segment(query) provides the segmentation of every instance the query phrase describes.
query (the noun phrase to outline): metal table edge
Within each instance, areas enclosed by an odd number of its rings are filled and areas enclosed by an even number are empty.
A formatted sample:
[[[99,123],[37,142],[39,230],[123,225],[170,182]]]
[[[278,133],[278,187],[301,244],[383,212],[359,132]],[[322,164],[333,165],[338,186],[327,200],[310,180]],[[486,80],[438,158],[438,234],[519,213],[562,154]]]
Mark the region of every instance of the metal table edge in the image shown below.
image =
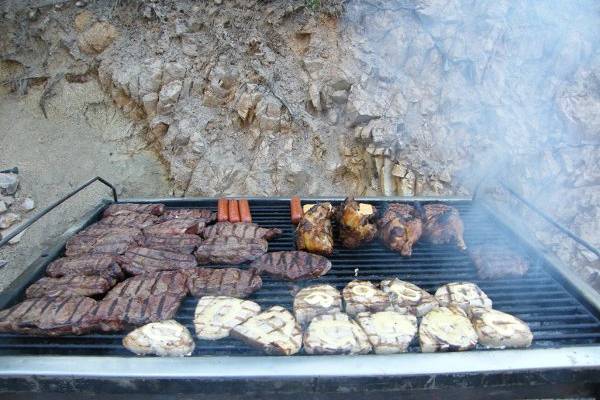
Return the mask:
[[[419,197],[408,197],[394,196],[386,197],[355,197],[355,201],[362,201],[366,202],[373,201],[383,201],[388,202],[392,201],[403,202],[434,202],[438,201],[443,202],[472,202],[472,197],[429,197],[425,196]],[[198,201],[215,201],[215,206],[217,198],[213,197],[181,197],[177,198],[171,197],[165,198],[129,198],[119,199],[119,203],[160,203],[173,204]],[[243,196],[229,195],[223,197],[237,199],[246,199],[252,201],[257,201],[264,200],[282,202],[289,202],[292,198],[283,196],[279,197],[251,196]],[[315,201],[345,201],[345,196],[333,196],[326,196],[310,197],[300,196],[301,200],[306,202]]]

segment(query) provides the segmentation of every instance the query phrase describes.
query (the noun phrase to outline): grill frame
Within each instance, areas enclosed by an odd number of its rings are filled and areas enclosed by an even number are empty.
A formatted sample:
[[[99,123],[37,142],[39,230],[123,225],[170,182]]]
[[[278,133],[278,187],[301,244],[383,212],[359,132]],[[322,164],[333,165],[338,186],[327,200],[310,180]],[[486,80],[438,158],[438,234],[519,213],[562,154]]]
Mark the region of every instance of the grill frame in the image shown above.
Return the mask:
[[[414,389],[427,390],[429,395],[437,390],[455,389],[459,387],[471,390],[482,385],[487,388],[501,388],[502,393],[516,395],[520,390],[529,388],[528,394],[535,393],[534,389],[556,396],[563,391],[570,395],[595,395],[600,385],[600,344],[552,348],[521,350],[479,351],[456,353],[344,356],[303,356],[283,357],[261,356],[216,356],[169,359],[110,356],[0,356],[0,392],[43,394],[56,389],[56,384],[61,383],[57,392],[73,392],[79,386],[98,393],[121,392],[125,381],[138,391],[173,393],[171,387],[156,383],[178,381],[186,393],[196,393],[196,386],[184,384],[201,381],[208,384],[227,381],[232,383],[219,394],[227,397],[244,392],[248,387],[268,395],[267,383],[279,385],[283,382],[294,381],[300,395],[308,390],[338,394],[348,390],[358,393],[370,390],[383,393],[399,392],[415,394]],[[598,317],[600,313],[600,296],[576,275],[511,225],[511,218],[477,200],[477,204],[483,207],[499,226],[505,229],[530,251],[540,258],[560,284]],[[59,238],[55,245],[34,262],[0,296],[0,308],[4,308],[17,298],[27,286],[42,275],[46,265],[60,255],[68,238],[94,221],[112,201],[103,200]],[[126,199],[118,202],[150,203],[161,202],[170,207],[202,207],[205,201],[216,202],[213,198],[160,198],[156,199]],[[356,200],[368,202],[442,202],[448,204],[473,203],[468,198],[446,198],[364,197]],[[343,202],[341,197],[303,198],[303,203],[322,201]],[[264,200],[289,204],[289,198],[269,198],[247,197],[251,201]],[[22,382],[33,379],[37,384],[26,389]]]

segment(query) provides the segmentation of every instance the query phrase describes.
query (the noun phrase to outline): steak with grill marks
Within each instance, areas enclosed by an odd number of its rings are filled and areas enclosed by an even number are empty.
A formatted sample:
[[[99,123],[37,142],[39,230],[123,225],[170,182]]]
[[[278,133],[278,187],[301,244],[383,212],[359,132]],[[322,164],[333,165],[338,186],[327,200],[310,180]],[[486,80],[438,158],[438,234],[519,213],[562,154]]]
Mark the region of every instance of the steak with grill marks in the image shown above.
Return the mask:
[[[232,237],[216,237],[207,239],[201,243],[195,253],[199,264],[239,264],[247,261],[251,261],[264,254],[268,248],[268,244],[265,240],[243,239],[231,236]]]
[[[458,211],[456,208],[442,204],[428,204],[423,207],[425,215],[424,218],[424,238],[434,244],[455,244],[458,248],[462,250],[466,249],[466,245],[463,238],[464,227]]]
[[[237,223],[223,222],[219,222],[215,224],[207,227],[202,231],[202,235],[204,238],[208,238],[220,236],[232,236],[244,239],[260,239],[269,240],[281,235],[282,230],[277,228],[263,228],[253,223],[247,223],[241,222]]]
[[[392,250],[399,252],[404,256],[411,256],[412,252],[412,246],[420,239],[422,232],[422,222],[415,207],[407,204],[391,203],[383,214],[382,218],[378,221],[379,229],[379,235],[384,244]]]
[[[99,221],[99,224],[111,226],[116,226],[137,228],[142,229],[157,223],[158,217],[154,215],[150,214],[142,213],[129,213],[129,214],[109,216],[104,218]]]
[[[103,215],[104,217],[122,215],[126,215],[132,213],[137,213],[152,214],[158,216],[162,215],[165,210],[164,204],[145,204],[125,203],[120,204],[112,204],[104,211]]]
[[[136,275],[161,271],[172,270],[187,269],[196,267],[197,263],[193,255],[153,249],[142,247],[135,247],[129,249],[126,253],[119,258],[122,268],[131,275]]]
[[[175,219],[193,219],[202,221],[207,224],[216,220],[216,214],[208,209],[172,209],[170,210],[165,210],[164,214],[161,216],[160,221],[162,222]]]
[[[87,253],[94,254],[123,254],[131,244],[136,243],[141,237],[141,230],[134,228],[122,228],[118,227],[116,228],[108,229],[106,233],[102,234],[93,234],[79,233],[67,241],[65,255],[71,257]]]
[[[191,254],[201,242],[200,236],[189,234],[172,235],[170,234],[157,234],[147,233],[137,242],[143,247],[180,253]]]
[[[26,289],[26,298],[47,297],[84,296],[91,296],[103,294],[109,290],[117,281],[113,278],[109,278],[98,276],[69,276],[60,278],[43,277]]]
[[[54,336],[73,334],[81,334],[85,332],[85,326],[82,322],[84,317],[97,305],[96,301],[87,297],[78,296],[74,297],[44,297],[28,299],[8,309],[0,311],[0,332],[13,332],[26,334]]]
[[[493,244],[485,244],[470,247],[468,252],[477,270],[478,276],[483,279],[498,279],[508,277],[516,278],[521,277],[527,273],[529,266],[527,260],[513,250],[505,246],[501,246]]]
[[[161,271],[159,272],[139,275],[129,278],[118,284],[106,294],[105,299],[110,299],[118,297],[131,298],[131,297],[146,298],[153,295],[160,295],[168,293],[184,296],[187,295],[188,290],[186,285],[187,275],[181,271]]]
[[[119,280],[123,279],[123,273],[117,261],[115,256],[103,254],[88,254],[76,257],[62,258],[56,260],[49,264],[46,270],[47,275],[51,277],[58,278],[65,276],[80,276],[78,275],[90,276],[95,275]]]
[[[193,296],[198,297],[209,295],[215,295],[228,296],[240,298],[245,298],[261,288],[262,284],[262,280],[257,271],[253,269],[245,270],[234,268],[212,269],[214,268],[197,268],[186,272],[188,276],[187,285],[190,292]]]
[[[325,275],[331,268],[332,264],[328,259],[322,256],[301,251],[280,251],[265,254],[254,261],[249,267],[257,269],[260,273],[264,272],[276,278],[295,281],[296,280],[316,278]]]
[[[179,235],[184,234],[199,234],[204,228],[206,221],[188,218],[183,219],[175,219],[164,221],[148,227],[143,230],[145,234]]]

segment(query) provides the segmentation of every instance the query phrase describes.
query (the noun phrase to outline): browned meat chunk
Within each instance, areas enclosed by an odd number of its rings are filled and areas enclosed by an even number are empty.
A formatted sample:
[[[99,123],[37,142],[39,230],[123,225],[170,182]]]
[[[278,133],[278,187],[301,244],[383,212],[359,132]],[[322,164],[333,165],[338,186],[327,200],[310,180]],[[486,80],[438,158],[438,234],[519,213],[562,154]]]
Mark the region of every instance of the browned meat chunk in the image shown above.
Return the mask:
[[[239,264],[247,261],[251,261],[264,254],[268,250],[268,245],[265,240],[243,239],[231,236],[232,237],[218,237],[210,238],[202,242],[198,247],[195,254],[199,264]]]
[[[296,229],[296,249],[324,255],[331,255],[333,252],[333,237],[331,219],[333,212],[333,206],[329,203],[319,203],[312,207],[306,212],[305,212]]]
[[[392,250],[399,252],[404,256],[410,256],[412,253],[412,246],[420,239],[422,232],[422,222],[416,210],[413,206],[407,204],[391,203],[378,222],[380,238],[386,246]]]
[[[200,236],[189,234],[174,235],[168,234],[156,234],[146,233],[139,242],[140,246],[160,250],[170,251],[180,253],[191,254],[201,242]]]
[[[203,229],[202,235],[204,238],[208,238],[220,236],[232,236],[244,239],[260,239],[269,240],[278,236],[282,233],[281,229],[275,228],[263,228],[253,223],[247,223],[241,222],[237,223],[223,222],[219,222]]]
[[[158,216],[162,215],[165,210],[165,206],[162,204],[146,204],[124,203],[119,204],[112,204],[104,211],[103,216],[106,217],[111,216],[126,215],[132,213],[137,213],[152,214]]]
[[[464,227],[458,211],[456,208],[442,204],[429,204],[424,206],[425,217],[424,218],[424,238],[434,244],[454,244],[463,251],[466,247],[463,237]]]
[[[160,295],[168,293],[183,296],[187,295],[188,290],[186,286],[187,276],[183,271],[161,271],[159,272],[139,275],[129,278],[118,284],[105,296],[105,299],[110,299],[118,297],[130,298],[131,297],[146,298],[155,295]]]
[[[354,248],[358,247],[362,244],[373,240],[377,232],[376,226],[372,223],[376,214],[376,208],[366,204],[359,205],[353,198],[349,197],[344,202],[339,209],[337,213],[337,217],[339,228],[341,242],[343,247],[350,248]]]
[[[92,235],[85,232],[78,233],[67,242],[65,254],[70,257],[88,253],[93,254],[123,254],[127,249],[131,245],[141,238],[141,231],[136,228],[127,228],[116,227],[106,229],[104,234],[102,230],[92,231]]]
[[[161,271],[193,268],[197,265],[196,260],[193,255],[177,253],[168,251],[151,249],[143,247],[135,247],[128,250],[120,259],[121,267],[130,274],[135,275],[150,273]]]
[[[239,298],[245,298],[261,288],[262,284],[262,280],[255,269],[244,270],[233,268],[214,269],[212,268],[199,268],[187,271],[188,279],[187,284],[190,292],[193,296],[198,297],[209,295],[214,295],[229,296]]]
[[[47,267],[46,272],[48,276],[57,278],[65,276],[77,276],[81,275],[90,276],[95,275],[119,280],[123,278],[123,272],[116,261],[116,257],[104,254],[97,255],[84,255],[72,258],[61,258],[54,261]]]
[[[201,232],[205,225],[205,221],[197,219],[185,218],[173,219],[155,224],[144,229],[144,233],[147,234],[173,235],[192,234],[197,234]]]
[[[522,277],[527,273],[529,266],[528,262],[521,255],[507,247],[493,244],[485,244],[474,246],[469,249],[469,254],[477,270],[479,277],[483,279],[495,279],[511,277]]]
[[[328,259],[322,256],[308,253],[301,251],[281,251],[268,253],[256,259],[249,267],[254,268],[260,273],[264,272],[276,278],[295,281],[296,280],[316,278],[325,275],[331,268],[332,264]]]
[[[99,224],[113,226],[129,227],[142,229],[152,225],[158,221],[158,217],[154,215],[150,214],[142,213],[128,213],[130,214],[118,215],[111,216],[105,217],[99,221]]]
[[[45,297],[28,299],[8,309],[0,311],[0,332],[14,332],[26,334],[54,336],[72,334],[79,334],[83,333],[82,319],[96,306],[97,302],[89,297]]]
[[[116,226],[101,224],[100,221],[89,226],[74,236],[75,237],[101,237],[109,235],[123,235],[132,236],[137,238],[141,236],[142,233],[140,229],[136,228]]]
[[[171,209],[165,211],[159,220],[162,222],[169,220],[178,219],[192,219],[202,221],[207,224],[216,220],[216,214],[208,209]]]
[[[90,296],[99,295],[108,291],[117,281],[113,278],[107,278],[99,276],[84,276],[70,276],[59,278],[44,277],[39,280],[27,288],[26,293],[26,298],[47,297]]]

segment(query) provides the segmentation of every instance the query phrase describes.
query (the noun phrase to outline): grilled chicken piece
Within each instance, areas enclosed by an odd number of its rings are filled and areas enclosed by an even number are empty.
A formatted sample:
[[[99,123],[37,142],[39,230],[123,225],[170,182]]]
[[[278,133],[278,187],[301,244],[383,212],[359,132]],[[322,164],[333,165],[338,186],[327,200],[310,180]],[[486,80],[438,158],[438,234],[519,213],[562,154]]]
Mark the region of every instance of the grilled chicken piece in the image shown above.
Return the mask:
[[[186,269],[195,268],[197,264],[195,257],[189,254],[184,254],[161,250],[150,249],[143,247],[135,247],[129,249],[124,255],[119,258],[122,268],[130,274],[136,275],[161,271]]]
[[[302,250],[313,253],[321,254],[326,256],[333,254],[333,237],[331,219],[333,212],[333,206],[329,203],[318,203],[309,210],[305,212],[296,229],[296,245],[298,250]]]
[[[492,302],[488,297],[478,286],[473,283],[467,282],[454,282],[442,286],[436,290],[435,297],[440,306],[448,307],[446,306],[454,305],[460,308],[468,314],[470,314],[472,307],[492,308]]]
[[[126,215],[132,213],[152,214],[158,216],[162,215],[165,210],[164,204],[146,204],[124,203],[120,203],[118,204],[111,204],[103,213],[103,217],[115,216],[122,215]]]
[[[205,221],[203,220],[188,218],[180,218],[178,219],[171,219],[149,226],[144,229],[144,234],[173,235],[193,234],[196,235],[200,233],[205,227]]]
[[[262,280],[257,271],[253,269],[244,270],[236,268],[196,268],[187,272],[188,278],[187,284],[191,294],[195,297],[200,297],[209,295],[230,296],[240,298],[246,298],[262,287]]]
[[[419,327],[419,339],[422,352],[429,352],[462,351],[471,349],[475,347],[478,340],[478,336],[468,318],[463,310],[455,306],[441,307],[434,309],[424,316]]]
[[[401,314],[410,314],[421,317],[433,309],[439,306],[438,302],[435,297],[426,291],[411,283],[396,278],[381,281],[380,285],[383,291],[388,294],[393,309]]]
[[[77,276],[81,275],[88,276],[100,276],[119,280],[123,279],[123,273],[116,260],[115,256],[103,254],[87,254],[77,257],[61,258],[56,260],[49,264],[46,270],[47,275],[51,277],[58,278],[65,276]]]
[[[344,202],[337,211],[337,218],[339,226],[339,233],[341,241],[343,247],[350,248],[354,248],[358,247],[362,244],[372,241],[377,233],[377,229],[376,225],[372,223],[376,215],[376,208],[368,204],[357,203],[353,198],[349,197]]]
[[[375,313],[360,313],[355,317],[358,323],[367,335],[370,342],[376,354],[390,354],[403,352],[407,351],[408,347],[417,333],[417,318],[413,315],[404,315],[394,311],[384,311]]]
[[[191,234],[180,234],[176,235],[166,234],[157,234],[147,233],[137,242],[143,247],[174,252],[178,253],[191,254],[201,242],[201,240],[199,236]]]
[[[392,250],[399,252],[404,256],[411,256],[412,252],[412,246],[420,239],[422,232],[422,222],[415,207],[407,204],[391,203],[386,210],[381,218],[378,222],[380,238],[386,246]]]
[[[425,239],[434,244],[455,244],[461,250],[466,250],[466,245],[463,237],[464,227],[458,211],[456,208],[442,204],[428,204],[424,206],[424,231],[423,235]]]
[[[147,324],[132,331],[123,338],[123,346],[132,352],[138,355],[148,355],[169,356],[173,357],[180,356],[190,356],[195,348],[195,344],[192,336],[187,328],[174,320],[167,320]]]
[[[254,302],[226,296],[204,296],[199,301],[195,310],[194,322],[196,334],[200,339],[209,340],[216,340],[229,336],[231,329],[257,315],[261,310],[260,306]]]
[[[133,213],[114,215],[105,217],[99,221],[99,224],[107,226],[115,226],[137,228],[141,229],[145,228],[154,224],[158,221],[158,217],[154,215],[150,214],[143,213],[139,213],[131,212]]]
[[[231,336],[235,338],[240,339],[252,346],[262,350],[267,354],[276,355],[291,355],[297,353],[300,349],[302,345],[302,333],[297,322],[291,313],[283,307],[277,306],[273,306],[267,310],[249,319],[231,330]]]
[[[193,219],[201,221],[207,224],[212,222],[216,220],[216,214],[208,209],[171,209],[164,211],[160,218],[160,222],[176,219]]]
[[[137,242],[142,236],[141,230],[136,228],[120,227],[104,226],[100,225],[96,228],[91,227],[79,233],[70,239],[66,244],[65,256],[72,257],[84,254],[123,254],[129,246]]]
[[[295,316],[298,322],[301,326],[305,326],[315,317],[319,315],[340,313],[342,309],[342,299],[339,291],[331,285],[316,285],[301,289],[295,296],[293,306]]]
[[[371,345],[366,334],[361,327],[346,314],[342,313],[336,313],[316,316],[310,323],[304,335],[304,348],[307,354],[368,354],[371,350]]]
[[[523,276],[527,273],[529,266],[527,261],[520,255],[508,247],[491,244],[481,244],[483,245],[471,246],[468,252],[477,270],[478,276],[483,279],[517,278]]]
[[[237,222],[239,223],[223,222],[219,222],[203,229],[202,236],[204,238],[208,238],[220,236],[232,236],[244,239],[259,239],[270,240],[282,234],[282,230],[277,228],[263,228],[253,223]]]
[[[113,289],[108,292],[104,299],[111,299],[119,297],[128,298],[146,298],[156,295],[171,294],[183,297],[187,295],[188,290],[186,285],[187,275],[182,271],[161,271],[157,272],[133,276],[116,285]]]
[[[355,316],[359,313],[364,312],[372,312],[372,313],[391,309],[391,304],[388,295],[381,290],[377,289],[370,281],[366,281],[352,280],[343,290],[343,298],[346,305],[346,313],[351,316]]]
[[[43,277],[26,289],[26,298],[47,297],[91,296],[99,295],[108,291],[117,281],[113,278],[107,278],[99,276],[81,276],[70,276],[59,278]]]
[[[325,257],[300,251],[282,251],[267,253],[256,259],[250,266],[261,273],[265,272],[275,278],[290,280],[294,281],[296,280],[316,278],[324,275],[330,270],[332,265],[330,261]]]
[[[479,339],[479,343],[489,348],[522,348],[531,346],[533,337],[532,333],[527,324],[521,320],[511,315],[495,310],[484,308],[471,308],[472,314],[471,320]]]
[[[195,253],[197,259],[199,264],[240,264],[247,261],[252,261],[266,253],[268,249],[268,244],[265,240],[243,239],[231,236],[232,237],[215,237],[207,239],[201,243]]]

